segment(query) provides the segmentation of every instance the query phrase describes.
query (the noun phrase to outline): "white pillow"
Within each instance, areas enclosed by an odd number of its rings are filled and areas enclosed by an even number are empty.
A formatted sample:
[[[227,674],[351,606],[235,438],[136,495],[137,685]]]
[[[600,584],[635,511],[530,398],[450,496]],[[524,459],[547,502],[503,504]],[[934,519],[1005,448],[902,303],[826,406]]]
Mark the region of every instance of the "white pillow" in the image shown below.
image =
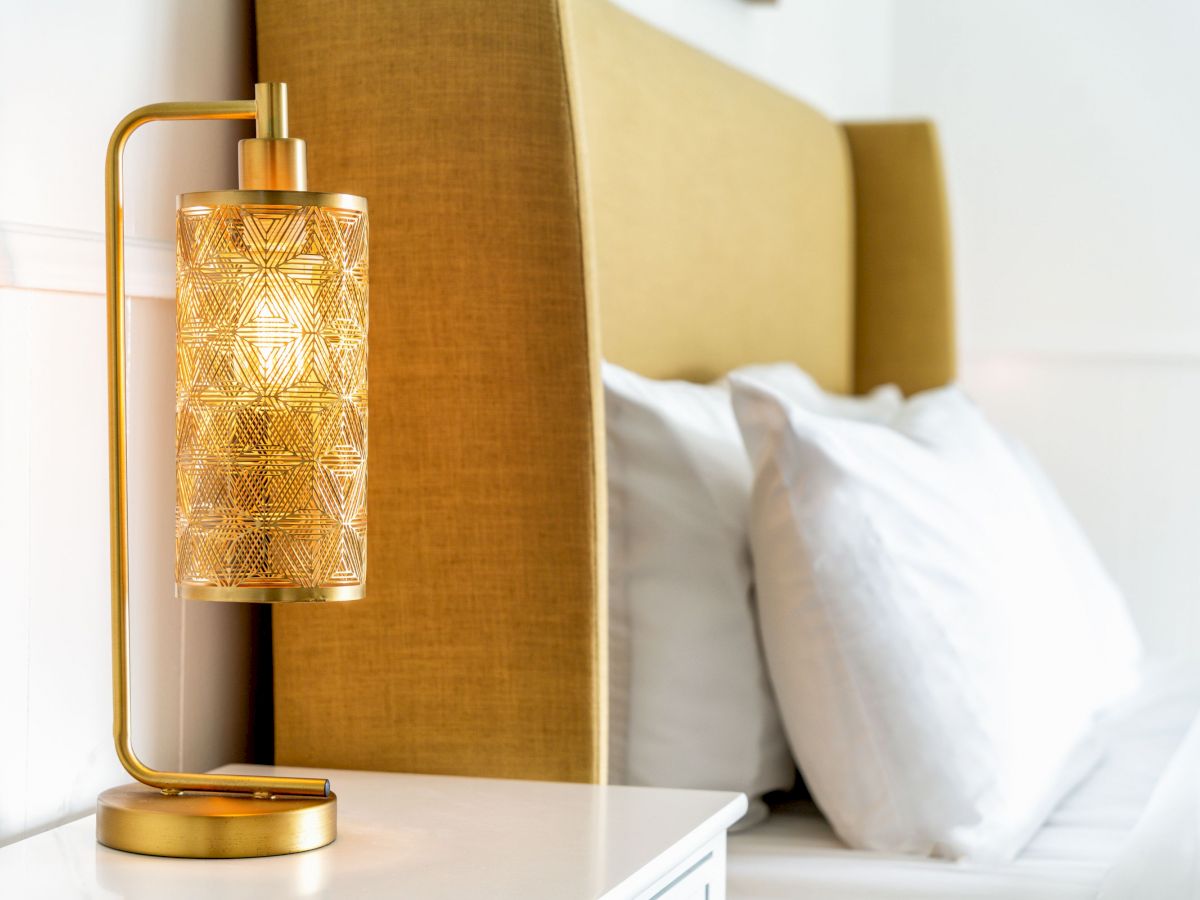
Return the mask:
[[[794,364],[784,362],[743,366],[731,373],[731,377],[762,384],[790,403],[811,412],[843,419],[868,422],[887,423],[898,414],[904,403],[903,395],[897,386],[889,384],[876,387],[866,395],[847,395],[828,392],[821,388],[813,378]],[[728,391],[728,379],[721,383]]]
[[[752,800],[747,824],[765,816],[762,794],[791,786],[794,768],[764,668],[750,592],[751,570],[746,527],[752,473],[731,408],[728,387],[651,380],[605,363],[609,540],[610,781],[634,785],[737,790]]]
[[[844,841],[858,848],[987,860],[1008,860],[1021,848],[1061,796],[1095,763],[1090,737],[1094,714],[1114,695],[1102,651],[1091,645],[1087,594],[1059,550],[1058,525],[1047,512],[1045,501],[1004,441],[956,387],[927,392],[905,403],[887,426],[816,415],[790,403],[763,383],[734,377],[734,407],[756,471],[750,526],[765,653],[792,749],[814,798]]]
[[[752,473],[732,409],[727,384],[706,385],[648,379],[606,363],[607,470],[609,491],[610,779],[619,784],[740,790],[752,799],[745,826],[765,815],[761,794],[790,786],[795,772],[762,659],[752,595],[747,523]],[[886,417],[900,405],[900,393],[890,388],[857,400],[830,397],[794,365],[778,364],[743,369],[798,402],[837,415]]]

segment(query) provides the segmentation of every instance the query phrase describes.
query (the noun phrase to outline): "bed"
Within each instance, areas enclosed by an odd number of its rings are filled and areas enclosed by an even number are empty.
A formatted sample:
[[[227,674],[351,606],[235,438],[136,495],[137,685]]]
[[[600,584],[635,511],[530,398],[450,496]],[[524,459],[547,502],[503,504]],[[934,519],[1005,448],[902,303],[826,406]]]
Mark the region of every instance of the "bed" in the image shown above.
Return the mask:
[[[257,0],[258,77],[288,82],[296,97],[294,129],[307,137],[314,180],[370,197],[373,212],[369,599],[328,609],[274,609],[271,660],[277,764],[601,782],[609,777],[603,358],[650,377],[708,381],[743,363],[790,359],[832,391],[861,391],[889,381],[909,392],[946,383],[955,376],[954,313],[946,205],[934,127],[922,121],[842,124],[673,40],[602,0],[371,0],[345,7],[316,0]],[[1156,850],[1129,857],[1128,845],[1159,846],[1164,821],[1195,823],[1194,739],[1186,736],[1199,694],[1181,675],[1147,688],[1139,707],[1116,723],[1110,761],[1064,804],[1013,866],[992,870],[846,851],[812,809],[779,810],[766,824],[730,840],[731,897],[1094,896],[1103,880],[1116,892]],[[1162,800],[1191,785],[1191,808]]]
[[[1200,706],[1200,671],[1182,661],[1152,665],[1141,690],[1105,724],[1109,746],[1101,765],[1056,808],[1042,828],[1011,865],[985,866],[851,851],[835,836],[817,810],[803,803],[776,809],[768,822],[729,838],[729,895],[732,900],[780,900],[802,896],[807,900],[840,900],[844,898],[1041,898],[1194,897],[1195,825],[1196,807],[1195,748],[1191,730]],[[1171,797],[1180,800],[1184,809],[1151,809],[1153,799],[1162,807]]]

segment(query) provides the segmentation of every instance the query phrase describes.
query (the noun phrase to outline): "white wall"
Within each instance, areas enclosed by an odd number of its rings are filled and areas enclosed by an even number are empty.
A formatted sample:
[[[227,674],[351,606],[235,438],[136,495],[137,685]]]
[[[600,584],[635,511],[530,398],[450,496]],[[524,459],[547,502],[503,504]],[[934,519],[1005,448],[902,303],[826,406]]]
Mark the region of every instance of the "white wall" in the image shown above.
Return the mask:
[[[100,790],[129,780],[115,759],[111,738],[105,332],[102,231],[104,152],[110,130],[131,108],[157,100],[250,97],[250,5],[244,0],[128,0],[106,3],[43,1],[6,5],[0,36],[0,498],[0,570],[7,576],[0,607],[0,844],[88,811]],[[246,740],[246,612],[233,605],[177,603],[173,598],[174,196],[178,191],[235,185],[237,124],[150,125],[134,136],[127,154],[131,308],[130,451],[135,745],[147,763],[161,767],[209,767],[243,756]]]
[[[621,5],[704,49],[807,100],[837,118],[930,116],[941,128],[955,238],[963,381],[996,420],[1025,440],[1040,456],[1128,596],[1148,646],[1159,651],[1191,651],[1200,635],[1200,476],[1200,411],[1194,402],[1200,382],[1200,205],[1200,6],[1186,0],[972,0],[777,0],[772,5],[735,0],[620,0]]]
[[[783,90],[801,97],[826,112],[844,118],[877,116],[887,109],[890,94],[893,0],[778,0],[774,3],[757,3],[746,0],[613,0],[618,5],[712,55]]]
[[[1200,171],[1196,162],[1200,133],[1200,6],[1185,0],[1056,0],[978,0],[972,3],[906,0],[896,5],[892,112],[932,116],[941,126],[954,224],[966,385],[997,420],[1024,438],[1042,458],[1124,589],[1148,644],[1161,651],[1193,651],[1200,635],[1200,466],[1200,408],[1195,403],[1200,377]]]

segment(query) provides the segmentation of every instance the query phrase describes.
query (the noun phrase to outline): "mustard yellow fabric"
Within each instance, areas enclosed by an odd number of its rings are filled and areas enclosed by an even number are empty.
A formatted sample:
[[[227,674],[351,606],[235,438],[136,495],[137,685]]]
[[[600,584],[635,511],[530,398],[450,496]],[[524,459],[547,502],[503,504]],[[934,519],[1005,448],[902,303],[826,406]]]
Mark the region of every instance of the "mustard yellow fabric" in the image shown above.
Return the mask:
[[[896,383],[907,393],[946,384],[955,377],[955,325],[948,216],[940,156],[934,125],[924,121],[846,124],[854,177],[856,310],[854,388],[861,393],[886,382]]]
[[[608,360],[653,377],[709,381],[744,363],[797,359],[830,390],[851,389],[853,324],[853,231],[849,160],[843,130],[813,109],[652,28],[607,2],[573,0],[565,4],[572,95],[579,139],[589,275],[600,310],[603,353]]]
[[[280,764],[589,781],[603,777],[599,696],[597,491],[593,393],[573,142],[557,8],[552,0],[435,0],[341,4],[318,0],[258,0],[257,19],[259,78],[290,83],[292,134],[307,139],[312,189],[352,192],[369,198],[371,283],[367,599],[355,603],[274,609],[275,753]]]
[[[606,749],[603,410],[598,371],[601,354],[647,375],[707,380],[743,363],[790,359],[804,365],[832,390],[868,385],[882,371],[912,387],[946,374],[952,360],[944,211],[931,133],[904,127],[890,149],[884,132],[836,126],[813,110],[666,37],[602,0],[257,1],[258,77],[290,83],[292,132],[308,141],[311,185],[369,197],[371,228],[369,555],[365,602],[274,609],[275,753],[280,764],[571,780],[604,780]],[[921,215],[922,241],[907,234],[909,214]]]

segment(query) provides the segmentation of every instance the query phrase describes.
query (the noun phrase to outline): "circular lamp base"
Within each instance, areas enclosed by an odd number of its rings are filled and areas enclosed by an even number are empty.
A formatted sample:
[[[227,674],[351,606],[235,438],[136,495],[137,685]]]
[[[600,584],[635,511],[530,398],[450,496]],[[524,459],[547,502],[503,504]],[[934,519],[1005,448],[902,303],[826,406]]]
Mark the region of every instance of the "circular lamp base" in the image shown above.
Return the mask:
[[[240,858],[280,855],[310,850],[330,844],[336,837],[336,796],[332,794],[325,798],[296,797],[258,798],[246,795],[193,793],[165,795],[160,791],[137,783],[109,789],[100,795],[97,806],[97,841],[107,847],[147,855],[196,858]]]

